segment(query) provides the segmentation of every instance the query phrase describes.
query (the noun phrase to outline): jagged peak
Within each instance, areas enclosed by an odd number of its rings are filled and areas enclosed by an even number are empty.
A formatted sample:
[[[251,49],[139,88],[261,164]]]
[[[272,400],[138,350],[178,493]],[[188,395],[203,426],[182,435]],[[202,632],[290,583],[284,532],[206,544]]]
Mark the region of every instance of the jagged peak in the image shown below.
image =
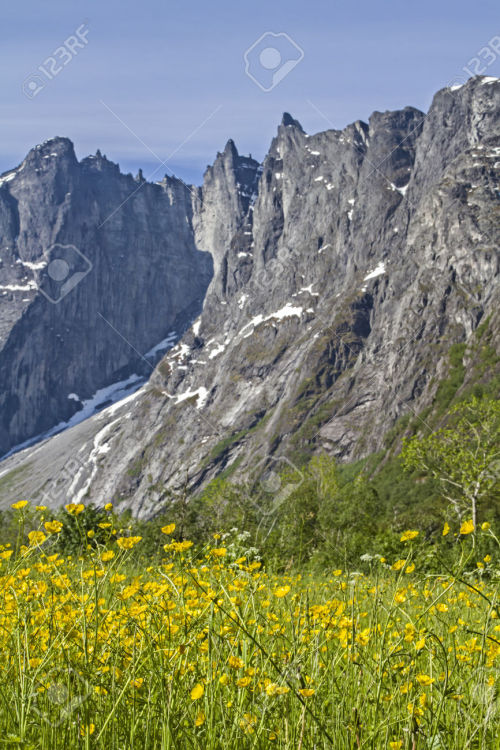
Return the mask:
[[[293,118],[288,112],[284,112],[282,117],[281,126],[286,127],[291,126],[289,127],[294,127],[298,128],[301,132],[305,132],[302,126],[299,121]]]
[[[233,139],[229,138],[224,149],[224,153],[228,153],[229,152],[233,153],[237,156],[238,155],[238,151],[234,142]]]
[[[40,144],[37,145],[29,151],[27,158],[47,155],[61,157],[66,156],[76,160],[73,142],[68,138],[59,136],[55,136],[44,141]]]

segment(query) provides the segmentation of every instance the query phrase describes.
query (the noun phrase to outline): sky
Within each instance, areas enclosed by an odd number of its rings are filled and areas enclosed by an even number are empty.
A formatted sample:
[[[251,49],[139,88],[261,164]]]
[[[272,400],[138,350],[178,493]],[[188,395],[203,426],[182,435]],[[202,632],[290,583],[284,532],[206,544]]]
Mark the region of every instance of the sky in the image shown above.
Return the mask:
[[[388,1],[256,0],[246,3],[224,0],[182,2],[178,0],[45,0],[2,2],[0,58],[2,97],[0,109],[0,173],[18,165],[32,146],[58,134],[72,139],[79,160],[99,149],[125,172],[143,169],[146,179],[159,180],[173,173],[192,184],[201,184],[204,170],[231,137],[240,152],[262,160],[284,112],[289,111],[311,133],[333,127],[340,129],[358,119],[366,121],[374,110],[385,111],[411,105],[427,111],[434,93],[451,82],[467,79],[472,71],[500,77],[500,15],[497,1],[421,0],[417,3]]]

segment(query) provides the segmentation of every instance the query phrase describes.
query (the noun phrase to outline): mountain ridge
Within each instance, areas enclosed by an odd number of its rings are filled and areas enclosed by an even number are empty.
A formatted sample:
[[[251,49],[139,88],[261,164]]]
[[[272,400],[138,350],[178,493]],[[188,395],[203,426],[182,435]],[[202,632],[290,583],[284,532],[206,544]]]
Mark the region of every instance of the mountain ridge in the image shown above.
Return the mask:
[[[262,166],[240,154],[230,140],[192,197],[194,246],[212,255],[215,270],[199,318],[157,366],[148,384],[120,404],[63,434],[4,462],[0,498],[5,503],[18,491],[35,496],[61,493],[93,502],[119,501],[139,516],[153,515],[184,482],[195,492],[224,471],[238,481],[253,465],[286,455],[298,466],[302,458],[320,450],[350,461],[380,449],[384,436],[403,413],[419,413],[432,407],[440,381],[446,378],[450,346],[470,342],[480,322],[489,317],[492,331],[498,331],[498,157],[500,153],[499,84],[476,77],[459,90],[437,92],[427,116],[411,107],[396,112],[374,113],[367,124],[359,121],[344,128],[308,135],[294,118],[285,115]],[[63,466],[72,455],[77,461],[73,475],[62,479]]]

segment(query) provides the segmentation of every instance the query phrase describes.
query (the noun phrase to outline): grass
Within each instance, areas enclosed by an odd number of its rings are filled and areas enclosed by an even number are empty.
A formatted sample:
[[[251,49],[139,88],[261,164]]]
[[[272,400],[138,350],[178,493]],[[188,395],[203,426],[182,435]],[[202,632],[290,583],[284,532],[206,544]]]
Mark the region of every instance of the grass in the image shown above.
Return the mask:
[[[88,531],[83,555],[64,556],[55,551],[61,528],[38,510],[39,525],[22,546],[25,507],[18,506],[19,543],[16,550],[1,548],[0,713],[1,743],[10,748],[204,748],[292,748],[451,749],[500,747],[500,716],[497,696],[500,661],[500,620],[497,615],[499,557],[476,560],[476,538],[469,525],[450,530],[448,537],[459,552],[454,570],[443,568],[440,574],[423,573],[415,563],[427,548],[417,531],[403,536],[403,557],[387,560],[377,555],[363,561],[366,572],[325,570],[321,576],[267,572],[254,549],[245,549],[245,535],[219,535],[200,548],[177,536],[174,523],[162,528],[163,556],[157,561],[141,562],[141,538],[118,534],[112,509],[99,528],[110,537],[95,546],[93,533]],[[488,524],[476,533],[497,540]],[[72,505],[67,512],[77,520],[83,507]]]

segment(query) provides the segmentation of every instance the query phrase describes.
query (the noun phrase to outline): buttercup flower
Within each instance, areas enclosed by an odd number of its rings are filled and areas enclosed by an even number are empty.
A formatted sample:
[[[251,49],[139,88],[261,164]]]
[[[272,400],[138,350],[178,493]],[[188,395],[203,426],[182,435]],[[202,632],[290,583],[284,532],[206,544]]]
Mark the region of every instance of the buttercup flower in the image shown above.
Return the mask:
[[[121,549],[125,550],[129,550],[133,548],[137,543],[141,541],[142,537],[140,536],[133,536],[129,537],[120,537],[116,540],[117,544]]]
[[[472,520],[468,520],[464,522],[463,522],[460,528],[460,534],[462,535],[466,535],[472,533],[474,530],[474,525]]]
[[[37,531],[36,530],[29,532],[28,537],[31,546],[41,545],[45,541],[47,537],[42,531]]]
[[[175,531],[176,525],[175,523],[171,523],[161,528],[162,533],[167,534],[165,535],[170,535]]]
[[[290,591],[290,587],[289,585],[286,585],[278,587],[274,590],[274,595],[279,598],[282,598],[286,596]]]
[[[54,520],[53,521],[49,521],[45,522],[44,526],[47,532],[52,533],[58,533],[62,530],[63,526],[63,525],[60,521]]]
[[[73,503],[70,503],[64,506],[67,512],[71,515],[75,515],[75,516],[83,512],[85,506],[81,503],[77,504]]]
[[[201,683],[197,683],[192,689],[190,693],[191,700],[195,701],[199,699],[203,696],[204,692],[204,687]]]
[[[400,541],[403,542],[415,539],[419,534],[419,531],[415,530],[406,530],[401,536]]]

